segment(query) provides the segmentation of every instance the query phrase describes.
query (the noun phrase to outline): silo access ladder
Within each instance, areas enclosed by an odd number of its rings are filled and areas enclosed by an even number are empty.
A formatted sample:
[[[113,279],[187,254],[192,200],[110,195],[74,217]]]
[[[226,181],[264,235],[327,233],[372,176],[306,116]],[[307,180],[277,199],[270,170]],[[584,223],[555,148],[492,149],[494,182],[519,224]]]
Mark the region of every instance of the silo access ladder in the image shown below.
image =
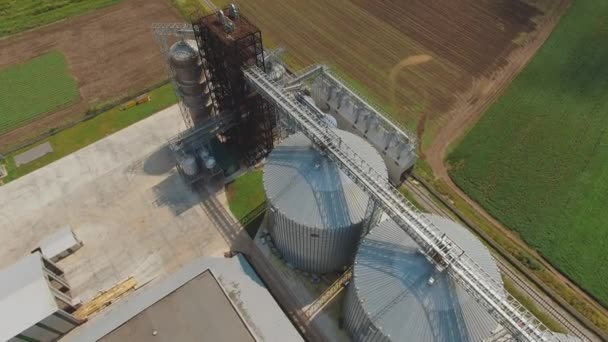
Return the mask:
[[[443,234],[394,187],[389,183],[388,179],[377,172],[354,151],[341,141],[340,137],[320,118],[297,101],[293,95],[282,90],[282,86],[273,81],[259,67],[252,67],[244,70],[244,74],[247,80],[254,89],[277,108],[279,113],[286,116],[297,128],[311,140],[318,150],[332,160],[378,204],[419,246],[429,261],[440,271],[444,270],[479,303],[484,307],[495,320],[509,331],[516,340],[525,341],[556,341],[554,335],[534,316],[514,298],[504,291],[501,284],[495,281],[460,248]]]

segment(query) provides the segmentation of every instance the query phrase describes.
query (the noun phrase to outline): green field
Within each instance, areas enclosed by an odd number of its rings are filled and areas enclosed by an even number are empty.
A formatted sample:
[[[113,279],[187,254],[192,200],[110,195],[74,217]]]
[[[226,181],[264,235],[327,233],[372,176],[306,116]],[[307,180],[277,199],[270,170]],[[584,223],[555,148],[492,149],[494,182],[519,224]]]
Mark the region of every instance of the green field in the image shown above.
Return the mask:
[[[231,211],[237,220],[241,220],[265,201],[265,196],[263,188],[262,177],[263,174],[261,170],[255,170],[241,175],[228,185],[226,189],[228,202]]]
[[[76,82],[70,75],[64,56],[58,52],[52,52],[32,59],[25,63],[16,65],[0,70],[0,120],[0,133],[5,132],[22,124],[42,114],[50,112],[60,107],[78,100],[79,94]]]
[[[15,0],[0,0],[0,37],[5,36],[35,27],[45,25],[60,20],[88,12],[103,7],[117,3],[121,0]]]
[[[532,61],[510,86],[504,95],[493,105],[479,122],[448,157],[451,177],[462,189],[505,225],[518,232],[525,241],[540,252],[546,259],[594,296],[604,305],[608,305],[608,220],[608,67],[608,1],[579,0],[574,1],[570,10]]]
[[[170,83],[150,92],[151,101],[122,111],[117,107],[101,114],[91,119],[78,124],[57,134],[46,140],[40,142],[50,141],[54,151],[34,161],[16,168],[13,158],[14,156],[23,152],[31,147],[11,153],[6,159],[6,164],[9,175],[1,180],[0,184],[13,180],[42,167],[98,140],[149,116],[173,104],[177,101],[174,91]]]
[[[248,233],[251,238],[255,238],[257,232],[264,218],[263,212],[256,211],[265,201],[265,196],[263,188],[263,174],[262,170],[254,170],[241,175],[232,182],[226,185],[226,190],[229,207],[232,213],[243,226],[244,230]],[[251,213],[261,213],[256,217],[252,217]]]

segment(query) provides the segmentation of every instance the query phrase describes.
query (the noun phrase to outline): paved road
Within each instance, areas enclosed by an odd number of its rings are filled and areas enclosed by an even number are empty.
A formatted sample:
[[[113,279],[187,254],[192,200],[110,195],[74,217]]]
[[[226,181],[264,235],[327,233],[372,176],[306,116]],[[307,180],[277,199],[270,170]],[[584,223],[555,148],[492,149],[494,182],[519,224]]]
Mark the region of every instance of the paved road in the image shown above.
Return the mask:
[[[544,310],[547,314],[560,323],[569,333],[578,337],[583,341],[601,341],[597,336],[578,323],[578,321],[535,287],[530,284],[520,272],[516,270],[497,254],[493,254],[503,275],[509,279],[515,284],[519,291],[526,294],[536,305]],[[458,221],[455,215],[448,209],[442,205],[436,202],[433,195],[428,192],[424,187],[411,180],[407,180],[404,184],[406,188],[418,202],[422,206],[422,210],[451,218]]]

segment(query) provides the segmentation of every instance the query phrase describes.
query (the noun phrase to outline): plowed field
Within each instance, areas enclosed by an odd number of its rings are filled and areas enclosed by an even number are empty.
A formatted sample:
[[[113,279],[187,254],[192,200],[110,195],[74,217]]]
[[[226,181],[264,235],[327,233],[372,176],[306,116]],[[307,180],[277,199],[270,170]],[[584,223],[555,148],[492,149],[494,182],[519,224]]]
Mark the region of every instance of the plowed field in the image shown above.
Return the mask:
[[[526,44],[544,18],[543,14],[553,6],[546,0],[530,6],[530,1],[514,0],[384,0],[372,1],[362,0],[310,1],[288,0],[247,0],[239,3],[243,13],[255,22],[262,30],[267,42],[285,47],[288,52],[288,62],[297,67],[313,63],[325,62],[335,67],[341,75],[349,78],[398,120],[414,128],[422,116],[433,129],[444,120],[445,115],[455,109],[460,99],[479,79],[489,83],[507,63],[511,53],[519,47]],[[428,62],[409,67],[400,62],[410,56],[431,55]]]
[[[166,78],[166,73],[160,53],[154,41],[150,28],[152,23],[181,21],[179,13],[173,8],[168,0],[123,0],[118,4],[87,14],[16,35],[0,40],[0,69],[44,54],[50,51],[59,51],[65,56],[69,70],[77,82],[81,98],[79,102],[54,113],[45,116],[27,125],[0,136],[0,147],[19,142],[55,127],[66,121],[84,115],[92,106],[139,91],[155,84]]]

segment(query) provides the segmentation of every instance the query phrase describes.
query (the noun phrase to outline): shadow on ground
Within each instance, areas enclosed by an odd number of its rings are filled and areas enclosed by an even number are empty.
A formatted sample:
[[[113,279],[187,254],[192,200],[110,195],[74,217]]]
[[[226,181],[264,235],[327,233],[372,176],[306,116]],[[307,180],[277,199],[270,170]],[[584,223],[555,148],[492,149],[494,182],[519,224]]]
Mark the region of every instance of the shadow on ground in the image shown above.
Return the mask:
[[[164,174],[168,172],[175,166],[175,162],[170,150],[166,144],[164,146],[155,151],[150,155],[146,159],[143,164],[143,170],[146,174],[151,175],[160,175]]]
[[[172,174],[156,185],[152,187],[152,190],[156,196],[155,205],[159,207],[168,207],[175,216],[178,216],[198,204],[200,200],[196,193],[190,190],[184,182],[178,172],[173,172]]]

